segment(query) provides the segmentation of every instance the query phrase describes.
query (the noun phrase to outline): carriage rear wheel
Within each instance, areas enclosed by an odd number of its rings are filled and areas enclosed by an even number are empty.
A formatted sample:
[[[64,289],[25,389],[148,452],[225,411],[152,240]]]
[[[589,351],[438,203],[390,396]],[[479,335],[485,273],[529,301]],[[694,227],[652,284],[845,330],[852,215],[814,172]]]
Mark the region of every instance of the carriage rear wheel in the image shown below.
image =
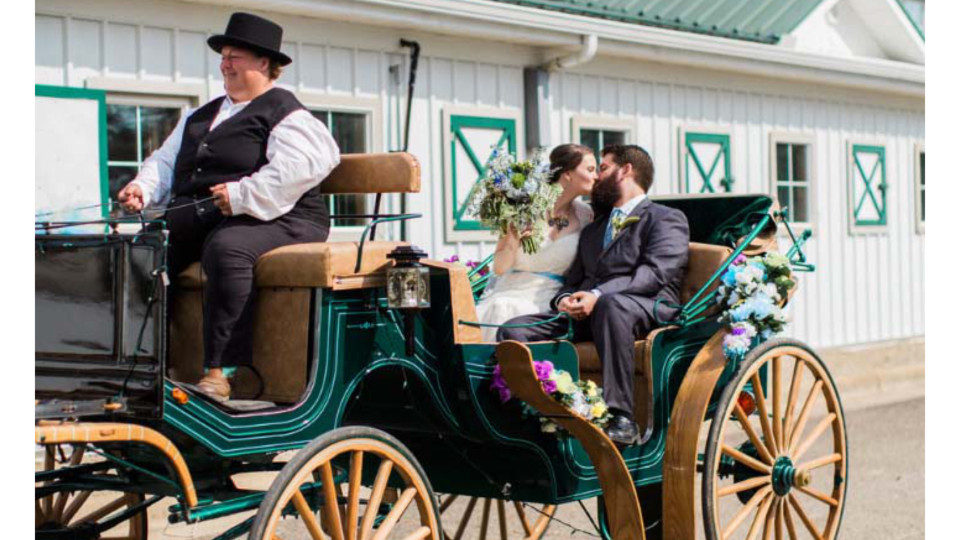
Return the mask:
[[[521,538],[525,540],[538,540],[543,537],[556,510],[556,505],[545,505],[478,497],[463,497],[456,495],[447,495],[440,500],[440,512],[447,524],[457,524],[444,530],[446,540],[466,540],[472,538],[486,539],[489,531],[491,537],[506,540]],[[479,511],[479,527],[474,535],[466,533],[474,515]],[[458,500],[466,502],[454,505]]]
[[[338,429],[319,437],[299,451],[284,467],[271,485],[251,526],[250,540],[299,537],[305,530],[313,540],[441,540],[442,534],[433,491],[422,469],[405,446],[393,437],[376,429],[364,427],[349,427]],[[392,496],[399,489],[399,496]]]
[[[98,538],[104,540],[146,540],[148,533],[148,523],[146,511],[141,511],[110,526],[110,522],[116,520],[124,510],[141,504],[144,500],[144,494],[107,491],[66,490],[35,498],[35,520],[36,538],[53,539],[67,539]],[[40,471],[46,472],[82,465],[86,454],[84,446],[57,445],[43,445],[44,463]],[[110,470],[100,470],[95,475],[108,475]],[[35,487],[42,488],[47,482],[38,482]]]
[[[836,388],[822,360],[806,344],[790,339],[776,339],[763,344],[749,354],[730,383],[723,390],[711,425],[706,450],[702,489],[704,526],[708,540],[748,539],[761,538],[808,538],[830,540],[836,538],[844,508],[848,458],[844,417]]]

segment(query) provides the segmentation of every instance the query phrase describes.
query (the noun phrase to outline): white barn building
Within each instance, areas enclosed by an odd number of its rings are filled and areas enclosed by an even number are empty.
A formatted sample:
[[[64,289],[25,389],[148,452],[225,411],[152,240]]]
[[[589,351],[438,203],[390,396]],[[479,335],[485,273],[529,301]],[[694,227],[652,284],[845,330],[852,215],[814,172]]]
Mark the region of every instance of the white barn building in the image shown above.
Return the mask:
[[[922,0],[534,0],[90,0],[36,0],[36,94],[104,100],[107,155],[101,155],[100,198],[116,191],[171,129],[183,108],[196,106],[222,93],[218,56],[206,46],[206,37],[222,31],[232,10],[253,11],[281,23],[285,30],[284,51],[295,60],[279,81],[329,125],[344,152],[378,152],[402,149],[411,51],[400,40],[416,41],[421,48],[411,112],[409,150],[422,161],[423,192],[387,201],[389,211],[423,212],[424,218],[407,226],[404,235],[436,258],[458,254],[462,260],[484,258],[495,245],[462,211],[465,195],[479,176],[469,154],[482,161],[495,143],[527,155],[532,148],[574,141],[597,146],[616,140],[639,144],[651,152],[657,169],[653,195],[706,191],[774,194],[800,227],[815,233],[805,250],[818,271],[802,277],[790,332],[824,350],[840,347],[869,347],[876,361],[904,377],[922,375],[924,320],[924,46]],[[372,199],[337,199],[334,210],[342,213],[372,207]],[[357,238],[360,228],[343,223],[335,238]],[[399,226],[383,233],[399,237]]]

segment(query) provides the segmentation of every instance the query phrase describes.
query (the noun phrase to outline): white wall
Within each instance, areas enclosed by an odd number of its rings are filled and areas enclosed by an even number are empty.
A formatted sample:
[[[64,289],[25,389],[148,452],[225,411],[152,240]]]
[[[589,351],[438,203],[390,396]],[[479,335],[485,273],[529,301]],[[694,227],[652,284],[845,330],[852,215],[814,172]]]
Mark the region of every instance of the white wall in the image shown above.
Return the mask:
[[[658,170],[653,194],[676,193],[679,183],[678,132],[681,127],[704,126],[728,129],[732,136],[733,170],[737,192],[769,192],[769,132],[794,131],[815,136],[814,237],[806,249],[818,272],[802,276],[791,333],[822,347],[920,335],[924,334],[923,236],[916,232],[914,217],[914,144],[924,139],[924,104],[919,100],[648,63],[597,59],[581,69],[552,75],[550,129],[553,145],[572,140],[571,121],[574,115],[601,116],[632,124],[635,142],[650,150]],[[441,114],[446,106],[490,107],[523,110],[522,68],[544,61],[543,51],[528,47],[441,37],[429,34],[266,14],[285,27],[285,49],[295,62],[280,81],[315,102],[375,104],[380,112],[378,151],[400,147],[396,111],[406,90],[406,53],[398,48],[399,37],[418,40],[423,47],[413,111],[410,151],[422,161],[423,191],[409,198],[408,210],[429,216],[409,226],[411,240],[438,258],[457,253],[464,259],[478,259],[492,251],[492,244],[445,244],[443,234],[443,173]],[[208,98],[221,93],[217,56],[206,48],[205,37],[223,29],[230,10],[169,2],[140,2],[134,10],[127,2],[101,1],[79,4],[57,0],[39,0],[36,9],[36,83],[83,86],[88,78],[122,79],[145,85],[199,86]],[[848,233],[846,148],[852,138],[883,142],[887,151],[888,228],[885,234],[852,236]],[[400,64],[401,86],[396,88],[388,75],[391,64]]]

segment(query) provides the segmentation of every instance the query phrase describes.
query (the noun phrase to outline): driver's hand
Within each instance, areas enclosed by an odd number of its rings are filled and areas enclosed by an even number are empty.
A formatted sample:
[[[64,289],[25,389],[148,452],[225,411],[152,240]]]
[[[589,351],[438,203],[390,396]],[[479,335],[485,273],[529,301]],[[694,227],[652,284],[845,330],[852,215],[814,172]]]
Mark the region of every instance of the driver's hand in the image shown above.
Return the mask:
[[[143,209],[144,205],[142,188],[134,183],[130,183],[118,192],[117,198],[122,208],[128,212],[137,212]]]

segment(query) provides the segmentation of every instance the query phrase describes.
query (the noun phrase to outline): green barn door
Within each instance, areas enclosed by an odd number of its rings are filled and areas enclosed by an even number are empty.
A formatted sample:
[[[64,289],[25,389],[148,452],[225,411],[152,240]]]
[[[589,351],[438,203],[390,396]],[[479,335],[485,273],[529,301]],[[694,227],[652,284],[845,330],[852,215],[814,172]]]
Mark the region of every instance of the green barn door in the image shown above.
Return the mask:
[[[450,141],[451,177],[451,187],[453,202],[453,231],[481,231],[486,229],[468,213],[469,203],[479,182],[486,174],[494,149],[516,154],[517,148],[516,123],[514,119],[451,115],[450,120],[451,137]]]
[[[683,186],[684,191],[688,193],[707,193],[728,192],[732,191],[733,179],[731,173],[730,150],[730,136],[725,134],[701,133],[685,132],[683,139],[683,163],[682,172],[684,181]]]
[[[852,197],[854,222],[856,226],[885,226],[887,221],[886,200],[885,148],[881,146],[859,145],[852,145]]]

